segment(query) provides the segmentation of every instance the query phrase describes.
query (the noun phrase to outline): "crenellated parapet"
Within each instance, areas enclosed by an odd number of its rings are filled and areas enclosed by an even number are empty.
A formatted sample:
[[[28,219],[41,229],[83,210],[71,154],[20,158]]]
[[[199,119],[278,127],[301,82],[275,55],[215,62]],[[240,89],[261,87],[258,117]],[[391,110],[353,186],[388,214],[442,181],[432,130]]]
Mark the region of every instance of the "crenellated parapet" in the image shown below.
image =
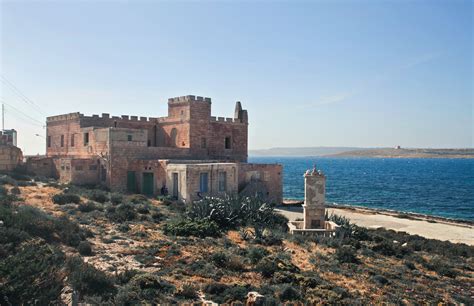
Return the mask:
[[[198,102],[202,102],[211,103],[211,98],[207,97],[198,96],[190,95],[186,95],[188,96],[183,96],[171,98],[168,99],[168,103],[172,103],[189,102],[194,102],[194,101]]]
[[[48,122],[52,122],[68,120],[73,120],[78,119],[83,117],[83,114],[82,114],[78,112],[74,112],[76,113],[71,113],[53,116],[47,117],[46,120]]]

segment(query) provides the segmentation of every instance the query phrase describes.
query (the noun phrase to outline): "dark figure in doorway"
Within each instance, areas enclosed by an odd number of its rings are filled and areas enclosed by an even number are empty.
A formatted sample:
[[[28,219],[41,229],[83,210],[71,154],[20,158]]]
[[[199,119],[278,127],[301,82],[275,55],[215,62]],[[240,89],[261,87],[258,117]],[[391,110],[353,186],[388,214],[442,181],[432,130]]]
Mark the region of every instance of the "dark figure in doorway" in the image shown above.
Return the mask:
[[[168,196],[168,189],[164,183],[160,191],[160,194],[163,196]]]

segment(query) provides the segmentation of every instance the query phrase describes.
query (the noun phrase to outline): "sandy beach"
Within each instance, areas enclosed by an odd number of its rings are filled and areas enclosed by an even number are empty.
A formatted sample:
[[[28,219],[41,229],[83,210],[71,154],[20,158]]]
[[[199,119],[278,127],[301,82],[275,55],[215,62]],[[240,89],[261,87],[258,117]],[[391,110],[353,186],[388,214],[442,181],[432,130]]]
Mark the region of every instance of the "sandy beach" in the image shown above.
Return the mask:
[[[433,217],[417,215],[407,215],[410,217],[404,218],[398,217],[401,213],[385,211],[380,211],[372,209],[345,207],[329,207],[327,213],[340,215],[350,219],[354,224],[368,228],[384,228],[421,236],[432,239],[446,240],[455,243],[464,243],[468,245],[474,245],[474,225],[466,222],[450,220]],[[278,207],[278,211],[291,220],[304,217],[303,216],[301,207]]]

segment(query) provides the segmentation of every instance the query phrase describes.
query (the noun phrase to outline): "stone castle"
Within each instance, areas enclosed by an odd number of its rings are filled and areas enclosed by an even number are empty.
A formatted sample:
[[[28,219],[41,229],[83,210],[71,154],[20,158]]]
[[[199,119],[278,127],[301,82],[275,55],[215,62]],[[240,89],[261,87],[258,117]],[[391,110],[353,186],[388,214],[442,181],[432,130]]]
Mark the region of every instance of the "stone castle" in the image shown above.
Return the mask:
[[[189,95],[168,99],[168,117],[151,118],[124,115],[119,117],[107,114],[86,116],[80,113],[71,113],[47,118],[47,140],[46,157],[30,159],[26,164],[29,170],[40,175],[56,176],[63,183],[84,184],[101,184],[115,191],[158,195],[165,185],[171,196],[189,203],[205,195],[217,195],[227,193],[249,195],[258,195],[268,201],[282,203],[282,166],[277,164],[257,164],[247,163],[248,151],[248,112],[242,108],[240,101],[235,103],[234,118],[211,117],[211,99]]]

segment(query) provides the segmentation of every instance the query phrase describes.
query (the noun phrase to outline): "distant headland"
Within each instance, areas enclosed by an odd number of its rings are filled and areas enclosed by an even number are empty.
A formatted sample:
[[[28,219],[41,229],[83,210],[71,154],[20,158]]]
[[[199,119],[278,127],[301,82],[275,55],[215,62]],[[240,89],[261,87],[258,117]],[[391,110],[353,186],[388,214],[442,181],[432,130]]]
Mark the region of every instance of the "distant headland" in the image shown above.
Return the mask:
[[[474,159],[474,148],[468,148],[444,149],[420,148],[403,148],[399,147],[391,148],[370,148],[348,147],[297,147],[293,148],[274,148],[259,150],[249,150],[249,156],[286,156],[290,157],[305,156],[336,157],[354,157],[387,158],[457,158]]]

